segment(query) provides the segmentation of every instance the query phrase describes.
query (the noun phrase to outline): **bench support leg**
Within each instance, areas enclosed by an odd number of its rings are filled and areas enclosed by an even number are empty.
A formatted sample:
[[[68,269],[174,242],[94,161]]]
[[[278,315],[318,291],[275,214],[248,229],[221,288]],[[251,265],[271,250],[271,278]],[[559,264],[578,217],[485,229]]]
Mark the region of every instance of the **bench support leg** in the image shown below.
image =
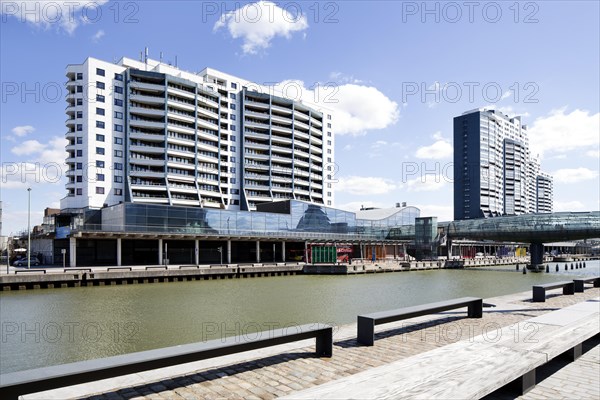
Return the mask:
[[[333,345],[333,328],[330,328],[323,332],[319,333],[316,337],[316,352],[317,356],[322,357],[332,357]]]
[[[483,300],[481,299],[476,302],[471,303],[468,307],[468,317],[471,318],[482,318],[483,304]]]
[[[580,343],[578,344],[568,351],[568,356],[570,361],[574,361],[578,359],[582,355],[583,351],[582,350],[582,345],[584,344]]]
[[[375,324],[373,319],[369,318],[365,318],[358,315],[357,326],[357,339],[358,343],[368,346],[374,346],[374,328]]]
[[[593,283],[593,286],[596,287],[600,287],[600,279],[596,279]]]
[[[574,295],[574,284],[572,281],[571,283],[563,287],[563,295]]]
[[[533,302],[545,302],[545,288],[541,287],[533,287]]]
[[[533,370],[526,373],[520,378],[521,387],[520,388],[521,394],[524,394],[531,390],[536,384],[536,371],[534,368]]]
[[[577,280],[575,281],[574,282],[574,288],[575,292],[584,292],[584,281],[582,280]]]

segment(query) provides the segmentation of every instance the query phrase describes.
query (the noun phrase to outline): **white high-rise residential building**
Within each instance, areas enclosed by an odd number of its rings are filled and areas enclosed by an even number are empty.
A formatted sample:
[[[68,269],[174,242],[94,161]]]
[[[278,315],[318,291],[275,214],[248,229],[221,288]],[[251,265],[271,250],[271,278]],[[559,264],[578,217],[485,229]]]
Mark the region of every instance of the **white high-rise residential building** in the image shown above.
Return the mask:
[[[333,205],[333,193],[328,177],[333,171],[334,154],[332,113],[318,106],[286,98],[270,87],[261,85],[209,68],[197,73],[186,72],[174,66],[146,58],[143,62],[125,58],[114,64],[89,57],[84,63],[67,66],[67,160],[68,194],[61,202],[61,209],[99,208],[125,202],[252,210],[260,203],[284,199],[296,199],[329,206]]]
[[[541,176],[539,160],[530,156],[527,126],[522,124],[519,116],[511,118],[495,110],[478,109],[466,112],[454,119],[454,216],[455,220],[474,218],[482,218],[503,215],[516,215],[535,212],[545,212],[549,207],[538,205],[538,177]],[[551,204],[551,190],[544,193],[550,193]]]
[[[536,178],[536,201],[537,207],[536,212],[541,213],[551,213],[553,210],[553,178],[549,174],[541,172]]]

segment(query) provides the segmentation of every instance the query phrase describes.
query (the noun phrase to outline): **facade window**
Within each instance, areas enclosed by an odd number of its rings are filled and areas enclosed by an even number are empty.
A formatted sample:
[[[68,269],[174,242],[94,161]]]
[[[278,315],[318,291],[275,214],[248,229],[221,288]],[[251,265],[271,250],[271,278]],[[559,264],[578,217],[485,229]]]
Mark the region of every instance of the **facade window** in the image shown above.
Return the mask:
[[[331,123],[328,123],[327,126],[329,128],[331,128]]]
[[[332,144],[331,140],[327,140],[327,145],[331,145]]]
[[[82,195],[82,188],[77,188],[76,191],[76,195]]]
[[[83,73],[77,73],[76,75],[76,79],[78,80],[82,80],[83,78]]]
[[[118,81],[123,81],[123,74],[115,73],[114,79]]]
[[[236,157],[230,157],[230,162],[231,162],[235,163],[236,161]]]
[[[123,132],[123,125],[117,124],[114,125],[114,130],[117,132]]]
[[[331,120],[332,119],[331,115],[328,114],[327,117],[328,120]]]
[[[96,147],[96,154],[100,155],[104,155],[105,153],[105,149],[101,147]]]
[[[236,172],[236,168],[234,167],[230,167],[230,173],[235,173]]]
[[[104,142],[105,140],[105,136],[101,134],[96,134],[96,140],[100,142]]]
[[[79,98],[77,99],[76,100],[76,105],[79,106],[83,105],[83,99]]]
[[[104,188],[105,187],[96,187],[96,194],[103,194],[105,193]]]
[[[82,157],[82,150],[77,150],[76,152],[76,156],[78,157]]]
[[[230,93],[230,98],[234,100],[236,100],[236,96],[237,97],[235,93]]]
[[[123,181],[123,176],[117,175],[118,176],[114,176],[114,182],[117,183],[122,183]]]
[[[331,206],[331,201],[328,200],[327,203],[328,206]]]
[[[122,196],[123,192],[122,194],[122,189],[117,188],[115,189],[114,190],[114,194],[117,196]]]
[[[230,178],[230,183],[235,184],[236,182],[236,178]]]
[[[82,170],[82,163],[76,163],[76,169],[78,170]]]
[[[234,125],[230,125],[230,130],[232,131],[236,131],[236,126]]]
[[[105,76],[105,70],[103,69],[97,68],[96,70],[96,74],[100,76]]]
[[[97,115],[101,115],[104,116],[105,114],[105,109],[97,107],[96,109],[96,113]]]
[[[83,112],[81,111],[77,111],[76,114],[76,118],[83,118]]]
[[[235,152],[236,151],[236,147],[234,146],[230,146],[230,151]]]
[[[114,138],[114,143],[118,145],[122,145],[123,143],[123,138],[117,137]]]
[[[232,120],[236,120],[236,115],[234,114],[230,114],[230,119]]]
[[[237,89],[237,83],[232,82],[231,84],[231,88],[233,89]]]
[[[114,89],[115,93],[122,94],[123,94],[123,87],[119,86],[115,86]]]
[[[331,197],[332,196],[332,192],[327,192],[327,196]]]
[[[105,123],[102,121],[96,121],[96,128],[104,129],[105,127]]]
[[[105,102],[105,96],[101,95],[97,95],[96,97],[96,101],[103,103]]]
[[[236,105],[235,103],[231,103],[230,105],[230,109],[234,110],[236,109]]]
[[[78,84],[76,91],[77,89],[77,93],[82,93],[83,91],[83,86],[79,85]]]
[[[81,137],[77,137],[76,139],[76,143],[78,144],[82,144],[83,142],[83,138]]]
[[[96,174],[96,177],[97,181],[104,181],[105,179],[105,175],[103,174]]]
[[[117,170],[123,170],[123,164],[121,163],[114,163],[114,169]]]
[[[83,128],[82,124],[77,124],[76,126],[76,130],[78,131],[82,131],[83,129]]]
[[[332,137],[330,136],[332,135],[330,131],[328,131],[327,134],[328,137]]]
[[[331,149],[327,149],[327,154],[331,154]]]
[[[327,160],[329,162],[331,162],[331,157],[328,157]]]
[[[234,194],[239,195],[239,189],[231,189],[231,194]]]
[[[82,178],[84,178],[80,175],[76,176],[76,181],[78,182],[82,182]]]
[[[123,113],[121,112],[115,111],[114,114],[114,118],[119,119],[123,119]]]
[[[104,168],[105,166],[105,162],[100,160],[97,160],[96,163],[96,167],[99,168]]]
[[[121,150],[114,150],[114,157],[123,157],[123,151]]]
[[[119,106],[123,106],[123,100],[121,99],[114,99],[114,105]]]
[[[105,89],[105,83],[103,82],[97,81],[96,84],[97,88],[100,89]]]
[[[332,184],[330,183],[328,183],[327,186],[327,188],[332,188]]]

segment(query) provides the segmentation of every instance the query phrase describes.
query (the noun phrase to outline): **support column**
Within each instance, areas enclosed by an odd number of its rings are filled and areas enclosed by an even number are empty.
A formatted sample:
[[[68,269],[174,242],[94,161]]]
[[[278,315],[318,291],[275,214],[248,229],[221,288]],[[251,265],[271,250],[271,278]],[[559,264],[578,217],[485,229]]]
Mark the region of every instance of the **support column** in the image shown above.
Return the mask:
[[[283,241],[282,244],[282,262],[286,262],[286,255],[285,257],[286,250],[285,241]]]
[[[304,262],[307,263],[308,263],[308,246],[306,240],[304,243]]]
[[[447,239],[447,258],[449,261],[452,257],[452,243],[451,239]]]
[[[256,262],[259,263],[260,263],[260,241],[256,241]]]
[[[70,267],[75,267],[77,266],[76,259],[76,238],[70,236],[69,241],[69,253],[70,257],[69,264]]]
[[[195,253],[195,264],[198,265],[199,265],[199,239],[195,239],[195,245],[194,249]]]
[[[540,266],[543,264],[543,260],[544,248],[543,243],[531,243],[530,246],[530,263],[532,268],[537,268],[535,267]]]
[[[226,260],[227,258],[227,263],[230,264],[232,263],[232,261],[231,240],[227,240],[227,255]]]
[[[116,253],[117,261],[117,266],[121,266],[122,264],[122,240],[121,238],[117,238],[117,255]]]
[[[162,265],[163,263],[163,239],[158,239],[158,265]]]

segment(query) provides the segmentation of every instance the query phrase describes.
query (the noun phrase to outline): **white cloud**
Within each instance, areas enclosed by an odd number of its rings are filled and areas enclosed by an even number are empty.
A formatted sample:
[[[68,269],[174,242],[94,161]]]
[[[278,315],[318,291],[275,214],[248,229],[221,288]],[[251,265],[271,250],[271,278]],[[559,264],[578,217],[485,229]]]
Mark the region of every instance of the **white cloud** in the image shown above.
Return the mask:
[[[249,3],[238,9],[223,14],[213,27],[213,32],[225,27],[233,39],[242,38],[243,40],[242,49],[245,54],[257,54],[260,50],[265,50],[271,46],[271,41],[278,36],[284,37],[289,39],[292,33],[302,31],[308,29],[308,23],[306,17],[302,14],[294,15],[291,8],[282,9],[273,2],[261,0],[255,3]]]
[[[397,188],[397,185],[391,180],[379,177],[368,177],[351,176],[347,177],[341,177],[334,187],[336,192],[339,193],[344,192],[356,195],[375,195],[388,193]]]
[[[35,131],[34,127],[30,125],[26,125],[24,126],[17,126],[12,129],[13,134],[18,137],[22,137]]]
[[[585,210],[585,207],[583,203],[575,200],[576,201],[564,201],[566,202],[558,201],[554,201],[553,204],[553,211],[557,212],[566,211],[580,211]]]
[[[109,0],[91,0],[69,1],[43,0],[22,0],[20,1],[1,1],[2,5],[0,8],[0,14],[16,18],[21,22],[26,22],[42,28],[47,29],[53,26],[72,34],[78,26],[82,23],[96,22],[102,15],[102,11],[101,6]]]
[[[345,84],[339,85],[332,83],[313,85],[313,87],[317,87],[316,91],[305,87],[304,82],[296,80],[286,80],[275,85],[274,90],[289,98],[319,105],[332,111],[334,115],[333,128],[337,135],[349,134],[354,135],[363,135],[369,130],[383,129],[396,123],[399,117],[399,111],[398,104],[390,99],[375,87],[352,84]]]
[[[443,159],[451,157],[453,154],[453,148],[448,139],[441,136],[441,132],[436,132],[433,136],[434,140],[436,140],[434,143],[428,146],[423,146],[418,148],[415,154],[416,157],[422,159]]]
[[[585,153],[586,155],[586,156],[594,158],[600,158],[600,150],[590,150]]]
[[[566,113],[566,108],[554,110],[547,115],[536,119],[529,130],[530,146],[532,149],[532,154],[557,153],[563,153],[573,150],[591,147],[598,147],[600,144],[600,113],[592,114],[589,111],[576,109],[570,113]]]
[[[598,171],[591,170],[587,168],[577,168],[573,169],[560,169],[556,171],[552,174],[555,182],[562,183],[575,183],[579,182],[593,179],[597,178],[599,174]]]
[[[348,144],[344,146],[343,149],[345,151],[349,151],[353,149],[353,146],[350,144]]]
[[[405,184],[406,189],[411,192],[423,192],[436,191],[441,189],[445,187],[448,182],[443,176],[437,175],[424,175],[424,176],[415,178],[410,180],[407,180]]]
[[[24,155],[31,155],[43,151],[48,145],[43,144],[36,140],[27,140],[12,148],[11,151],[13,154],[21,156]]]
[[[92,41],[95,43],[97,43],[104,35],[105,37],[105,31],[101,29],[102,30],[98,30],[92,37]]]
[[[355,201],[342,204],[336,204],[335,207],[342,210],[353,212],[359,211],[362,207],[367,208],[373,207],[378,208],[383,208],[390,207],[390,205],[386,205],[382,203],[378,202],[370,201]]]

